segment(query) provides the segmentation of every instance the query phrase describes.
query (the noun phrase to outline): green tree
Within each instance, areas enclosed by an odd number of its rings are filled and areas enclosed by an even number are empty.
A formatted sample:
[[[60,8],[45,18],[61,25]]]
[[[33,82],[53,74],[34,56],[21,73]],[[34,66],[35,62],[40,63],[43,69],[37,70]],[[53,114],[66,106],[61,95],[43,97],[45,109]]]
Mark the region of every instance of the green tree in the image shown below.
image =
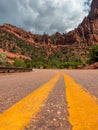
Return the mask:
[[[26,68],[32,68],[32,64],[31,61],[27,60],[25,60]]]
[[[90,50],[90,61],[91,63],[98,62],[98,45],[93,45],[91,49]]]

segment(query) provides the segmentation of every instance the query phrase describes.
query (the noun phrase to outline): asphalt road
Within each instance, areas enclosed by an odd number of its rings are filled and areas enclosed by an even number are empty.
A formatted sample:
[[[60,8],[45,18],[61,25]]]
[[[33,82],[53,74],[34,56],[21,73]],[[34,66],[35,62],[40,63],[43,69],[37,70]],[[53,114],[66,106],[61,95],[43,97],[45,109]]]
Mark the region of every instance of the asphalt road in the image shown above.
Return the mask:
[[[40,70],[36,69],[31,72],[22,73],[4,74],[0,74],[0,130],[98,130],[98,70]]]

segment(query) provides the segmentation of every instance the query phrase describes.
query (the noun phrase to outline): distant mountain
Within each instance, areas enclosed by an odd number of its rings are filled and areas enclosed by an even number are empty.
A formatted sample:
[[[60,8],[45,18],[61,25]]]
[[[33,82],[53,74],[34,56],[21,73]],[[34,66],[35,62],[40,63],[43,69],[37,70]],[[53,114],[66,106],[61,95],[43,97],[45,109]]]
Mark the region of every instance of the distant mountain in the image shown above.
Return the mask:
[[[91,10],[88,16],[84,18],[83,22],[74,30],[70,31],[71,32],[60,34],[62,33],[57,32],[54,34],[50,36],[47,34],[41,35],[37,34],[33,34],[30,32],[28,32],[16,27],[9,24],[5,24],[0,26],[0,49],[7,52],[9,59],[13,60],[18,57],[25,59],[32,60],[36,68],[36,64],[44,64],[48,64],[48,63],[58,67],[59,62],[60,63],[67,62],[81,62],[81,60],[84,64],[86,60],[87,62],[88,57],[87,56],[89,52],[89,48],[94,44],[98,44],[98,0],[93,0],[91,6]],[[13,53],[15,57],[11,57],[11,56]]]

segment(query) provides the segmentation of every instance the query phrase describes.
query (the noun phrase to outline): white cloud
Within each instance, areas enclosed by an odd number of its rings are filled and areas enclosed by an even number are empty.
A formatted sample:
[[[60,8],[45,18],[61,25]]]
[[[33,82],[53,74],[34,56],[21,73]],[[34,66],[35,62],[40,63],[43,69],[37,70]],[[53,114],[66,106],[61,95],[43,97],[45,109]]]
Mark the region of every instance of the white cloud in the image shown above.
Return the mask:
[[[44,33],[42,32],[51,33],[49,34],[54,33],[57,31],[62,32],[60,33],[66,32],[78,26],[78,25],[88,13],[89,7],[89,2],[91,2],[91,0],[18,0],[15,2],[12,1],[14,0],[9,0],[9,3],[8,0],[0,0],[0,15],[1,21],[0,23],[9,23],[27,30],[32,30],[33,33]]]

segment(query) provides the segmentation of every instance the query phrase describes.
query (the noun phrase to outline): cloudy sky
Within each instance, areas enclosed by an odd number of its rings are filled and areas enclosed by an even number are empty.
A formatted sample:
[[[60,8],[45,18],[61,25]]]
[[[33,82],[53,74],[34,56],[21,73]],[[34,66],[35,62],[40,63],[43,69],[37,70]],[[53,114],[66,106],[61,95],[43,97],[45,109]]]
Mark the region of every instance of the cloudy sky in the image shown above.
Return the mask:
[[[0,0],[0,24],[7,23],[20,27],[26,30],[31,31],[34,33],[38,33],[43,34],[44,32],[47,33],[51,34],[56,32],[58,31],[62,33],[64,32],[68,32],[68,31],[73,29],[83,20],[84,16],[86,16],[87,15],[90,8],[90,6],[91,0]]]

